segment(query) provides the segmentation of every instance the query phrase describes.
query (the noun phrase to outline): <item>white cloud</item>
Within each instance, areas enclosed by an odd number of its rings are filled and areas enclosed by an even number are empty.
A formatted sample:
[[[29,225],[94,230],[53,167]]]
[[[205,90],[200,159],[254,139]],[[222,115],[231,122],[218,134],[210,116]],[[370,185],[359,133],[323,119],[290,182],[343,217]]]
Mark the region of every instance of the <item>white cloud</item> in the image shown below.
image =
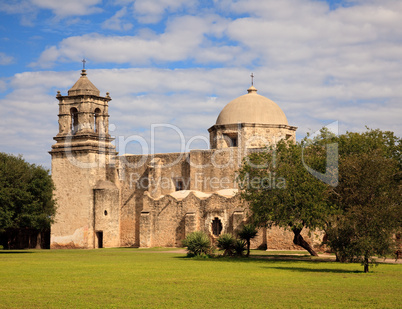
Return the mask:
[[[8,55],[4,53],[0,52],[0,65],[8,65],[14,62],[14,57]]]
[[[209,54],[204,54],[201,46],[204,44],[205,40],[204,34],[208,33],[212,25],[223,22],[222,20],[214,16],[197,17],[195,16],[183,16],[175,19],[168,23],[165,32],[159,35],[149,36],[149,32],[143,32],[145,36],[106,36],[98,34],[88,34],[81,36],[70,37],[61,41],[58,46],[52,46],[46,49],[41,55],[38,61],[32,65],[36,65],[45,68],[51,67],[57,61],[76,61],[84,55],[89,59],[98,62],[123,63],[129,63],[135,65],[143,65],[152,61],[160,62],[181,61],[198,57],[201,62],[213,60],[233,59],[229,53],[225,56],[220,55],[214,59],[211,59],[211,55],[223,52],[239,52],[237,48],[225,47],[218,48],[214,47],[206,49]]]
[[[7,90],[7,83],[3,80],[0,79],[0,92],[3,92]]]
[[[102,25],[103,28],[106,29],[121,31],[125,31],[129,30],[134,26],[130,23],[126,22],[123,21],[123,17],[125,17],[127,13],[127,9],[128,8],[124,7],[122,9],[118,11],[109,19],[103,22]]]
[[[65,1],[43,0],[30,0],[33,4],[40,8],[44,9],[48,9],[52,11],[56,16],[61,17],[90,15],[88,14],[98,13],[103,10],[96,5],[102,4],[102,0],[71,0]]]
[[[300,0],[263,1],[253,0],[241,0],[239,1],[229,1],[229,3],[221,2],[221,8],[240,14],[249,14],[252,16],[263,17],[269,20],[282,20],[286,21],[303,19],[307,20],[309,16],[316,15],[323,15],[330,9],[327,3],[322,1]],[[222,1],[216,1],[219,3]]]
[[[136,16],[141,23],[148,23],[146,24],[156,23],[160,21],[165,13],[170,13],[193,8],[196,6],[197,2],[196,0],[155,0],[151,1],[147,0],[135,0],[133,6],[135,16]]]
[[[33,27],[40,9],[46,9],[51,10],[56,17],[56,20],[63,18],[74,16],[82,16],[102,12],[102,9],[98,5],[102,3],[102,0],[70,0],[66,1],[44,0],[2,0],[0,7],[0,11],[10,14],[18,14],[21,18],[21,25]]]
[[[305,1],[285,0],[274,4],[270,2],[265,2],[247,1],[247,6],[244,1],[235,2],[245,10],[249,9],[245,13],[258,13],[258,17],[239,18],[233,21],[228,28],[229,37],[239,42],[270,63],[313,61],[318,58],[327,57],[336,58],[341,55],[340,50],[348,55],[349,51],[355,50],[357,46],[367,54],[382,45],[375,45],[381,42],[391,42],[395,45],[395,38],[402,38],[401,22],[402,18],[402,11],[400,5],[391,8],[375,7],[357,7],[343,8],[333,11],[325,10],[325,5],[320,2],[311,2],[309,6],[304,6]],[[253,9],[257,6],[261,7],[258,11]],[[318,9],[312,9],[315,5]]]
[[[21,17],[21,24],[25,26],[33,26],[33,22],[36,18],[37,12],[37,8],[31,4],[30,0],[12,1],[14,0],[3,0],[1,3],[0,8],[0,12],[4,12],[8,14],[19,14]]]

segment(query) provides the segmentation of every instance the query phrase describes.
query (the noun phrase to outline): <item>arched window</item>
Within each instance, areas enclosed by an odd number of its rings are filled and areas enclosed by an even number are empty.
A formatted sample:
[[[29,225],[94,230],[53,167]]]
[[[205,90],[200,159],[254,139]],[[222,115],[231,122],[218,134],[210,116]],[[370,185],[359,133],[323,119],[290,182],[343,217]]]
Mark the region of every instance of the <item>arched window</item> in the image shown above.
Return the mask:
[[[76,108],[72,108],[70,109],[71,121],[71,133],[74,134],[78,131],[78,110]]]
[[[212,232],[214,236],[219,236],[221,234],[222,230],[222,224],[221,220],[217,217],[216,216],[212,222]]]
[[[94,112],[94,131],[95,133],[99,133],[101,129],[100,126],[100,120],[101,110],[98,108],[96,108]]]

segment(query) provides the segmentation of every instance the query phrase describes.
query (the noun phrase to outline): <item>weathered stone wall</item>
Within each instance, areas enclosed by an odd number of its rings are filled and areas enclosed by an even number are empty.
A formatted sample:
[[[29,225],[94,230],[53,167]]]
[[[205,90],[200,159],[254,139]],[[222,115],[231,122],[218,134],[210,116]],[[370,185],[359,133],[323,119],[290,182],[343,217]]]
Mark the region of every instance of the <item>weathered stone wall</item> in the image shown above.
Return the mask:
[[[203,195],[198,192],[191,191],[183,198],[176,198],[171,195],[166,195],[158,199],[154,199],[148,194],[144,194],[144,205],[145,209],[141,215],[141,225],[140,229],[141,239],[141,246],[149,247],[160,246],[177,247],[182,245],[182,240],[190,233],[197,230],[201,230],[207,233],[214,243],[218,236],[213,235],[212,226],[212,222],[215,218],[219,219],[222,225],[222,229],[221,233],[234,233],[240,221],[245,220],[245,212],[239,209],[239,196],[235,195],[230,197],[226,197],[216,193],[207,195]],[[234,224],[234,217],[238,220]]]
[[[275,144],[281,140],[291,140],[295,141],[295,127],[292,127],[284,125],[270,126],[266,125],[250,124],[246,124],[242,129],[241,134],[242,138],[241,145],[243,149],[252,148],[263,148]]]
[[[107,181],[98,181],[94,189],[95,214],[94,215],[94,228],[96,233],[102,233],[102,247],[120,247],[120,242],[119,223],[120,219],[119,204],[119,190],[114,183]],[[99,240],[95,242],[95,247],[100,247]]]
[[[154,199],[147,194],[144,195],[144,210],[141,215],[141,224],[140,229],[141,241],[140,246],[145,247],[154,247],[158,246],[165,247],[180,247],[185,236],[194,231],[199,230],[203,231],[208,234],[214,245],[218,236],[214,235],[212,229],[212,223],[214,219],[218,218],[222,224],[222,229],[221,234],[225,233],[229,233],[236,236],[238,231],[245,224],[249,214],[247,207],[242,204],[239,194],[232,196],[223,196],[216,193],[210,194],[206,197],[199,197],[200,193],[192,191],[183,199],[178,199],[170,195],[166,195],[158,199]],[[251,242],[251,248],[265,248],[275,250],[303,250],[303,248],[293,244],[293,232],[281,228],[275,227],[269,228],[260,228],[258,234]],[[310,233],[306,228],[302,233],[303,238],[307,241],[315,248],[320,248],[324,234],[321,230]]]
[[[305,250],[301,247],[293,244],[294,233],[292,231],[274,226],[269,229],[268,228],[266,232],[267,242],[267,248],[274,250]],[[307,229],[303,229],[301,234],[306,241],[313,247],[317,249],[321,247],[323,238],[325,233],[322,231],[310,231]]]
[[[210,193],[220,190],[233,188],[237,188],[236,177],[236,173],[238,170],[242,159],[237,148],[225,148],[227,149],[213,150],[194,150],[190,152],[190,189]]]
[[[224,149],[233,146],[230,138],[236,137],[238,146],[243,152],[243,156],[245,153],[247,148],[264,148],[268,146],[273,145],[282,139],[295,141],[295,133],[297,128],[293,126],[283,125],[271,125],[247,123],[238,123],[240,124],[216,125],[209,129],[210,135],[210,141],[211,149]]]
[[[57,203],[57,209],[54,223],[51,228],[51,248],[94,248],[94,203],[93,188],[98,180],[105,180],[106,176],[104,165],[99,165],[98,162],[104,162],[104,159],[99,159],[100,154],[92,153],[85,154],[77,153],[74,154],[74,159],[66,157],[64,153],[60,153],[52,155],[52,176],[55,186],[55,196]]]
[[[139,230],[140,222],[139,222],[143,205],[143,193],[147,190],[148,182],[148,175],[147,168],[149,160],[148,156],[131,155],[133,156],[123,156],[119,157],[119,162],[117,166],[121,191],[120,227],[120,245],[124,247],[133,246],[139,246],[140,239]]]
[[[165,154],[145,155],[126,155],[119,158],[118,171],[121,189],[121,207],[120,228],[121,246],[140,246],[140,224],[141,218],[145,216],[142,212],[144,210],[143,199],[145,192],[156,198],[175,191],[176,189],[176,181],[182,181],[185,190],[189,184],[189,166],[187,153],[169,153]]]

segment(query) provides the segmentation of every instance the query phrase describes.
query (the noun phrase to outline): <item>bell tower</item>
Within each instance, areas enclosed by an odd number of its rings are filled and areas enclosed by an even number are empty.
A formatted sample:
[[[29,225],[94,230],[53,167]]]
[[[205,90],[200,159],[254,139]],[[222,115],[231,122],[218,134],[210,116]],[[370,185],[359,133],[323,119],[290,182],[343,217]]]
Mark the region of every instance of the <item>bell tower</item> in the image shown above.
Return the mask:
[[[80,78],[68,92],[68,96],[62,96],[58,90],[56,98],[59,100],[59,132],[55,138],[57,142],[53,147],[52,151],[57,149],[66,147],[65,142],[70,142],[67,147],[73,150],[80,150],[85,145],[85,150],[95,152],[104,147],[104,151],[113,151],[114,147],[110,143],[113,139],[110,138],[108,126],[109,126],[108,103],[111,99],[108,92],[105,97],[100,96],[100,92],[87,77],[86,69],[83,69]]]
[[[109,183],[108,188],[114,192],[110,187],[118,188],[114,185],[115,179],[114,159],[116,155],[115,147],[110,143],[114,140],[109,134],[109,123],[108,104],[111,99],[108,92],[105,96],[100,96],[100,92],[87,77],[87,73],[84,68],[78,80],[68,92],[68,95],[64,96],[58,91],[56,97],[59,102],[59,133],[53,138],[56,142],[49,153],[52,157],[52,177],[56,188],[55,193],[58,206],[55,221],[51,228],[51,248],[96,248],[100,240],[95,238],[101,233],[96,230],[95,218],[97,218],[95,200],[95,192],[99,192],[99,183]]]

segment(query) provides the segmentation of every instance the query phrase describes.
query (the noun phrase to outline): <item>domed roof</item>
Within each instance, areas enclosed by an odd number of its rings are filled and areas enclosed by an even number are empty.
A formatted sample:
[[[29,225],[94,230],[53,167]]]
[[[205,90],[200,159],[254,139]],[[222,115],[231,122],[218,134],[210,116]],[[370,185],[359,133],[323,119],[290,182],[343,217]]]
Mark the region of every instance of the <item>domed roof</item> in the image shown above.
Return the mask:
[[[252,85],[248,90],[248,94],[243,95],[229,102],[223,109],[217,118],[216,125],[222,125],[242,123],[270,124],[281,125],[288,125],[287,119],[284,113],[276,103],[261,95],[257,94],[257,89]]]
[[[79,79],[68,92],[68,95],[90,95],[99,96],[100,92],[87,77],[87,74],[85,69],[83,69],[81,73],[81,77]]]

